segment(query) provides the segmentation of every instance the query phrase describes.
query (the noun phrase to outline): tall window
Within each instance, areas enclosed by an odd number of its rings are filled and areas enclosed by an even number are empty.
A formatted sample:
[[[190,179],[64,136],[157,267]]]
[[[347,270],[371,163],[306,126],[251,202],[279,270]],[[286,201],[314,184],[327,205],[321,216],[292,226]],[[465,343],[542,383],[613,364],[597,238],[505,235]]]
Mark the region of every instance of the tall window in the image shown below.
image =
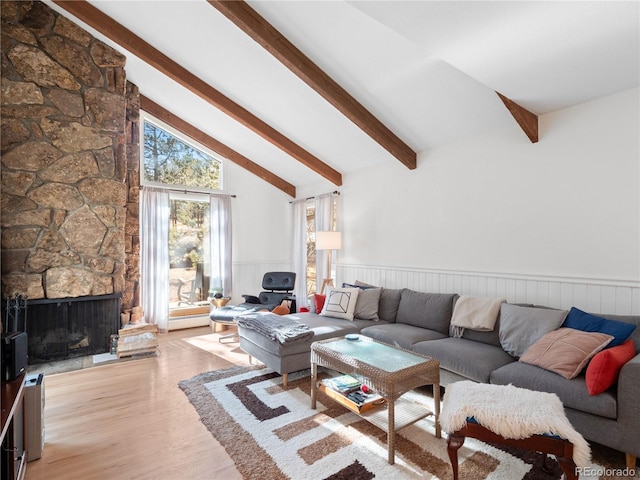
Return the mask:
[[[204,147],[184,137],[178,132],[163,124],[159,120],[145,117],[143,119],[143,136],[144,140],[142,176],[141,181],[143,185],[183,187],[205,191],[216,191],[222,189],[222,161]]]
[[[169,308],[174,309],[190,306],[207,299],[210,286],[205,270],[205,260],[208,265],[209,227],[209,204],[208,199],[202,198],[195,200],[189,195],[171,193],[170,199],[169,250]]]
[[[142,150],[141,185],[170,189],[170,208],[168,248],[169,253],[168,304],[170,318],[194,312],[194,307],[200,302],[206,301],[211,287],[209,283],[210,242],[209,233],[209,197],[207,193],[222,190],[222,161],[212,152],[205,147],[184,136],[164,123],[145,113],[142,118],[142,136],[144,140]]]

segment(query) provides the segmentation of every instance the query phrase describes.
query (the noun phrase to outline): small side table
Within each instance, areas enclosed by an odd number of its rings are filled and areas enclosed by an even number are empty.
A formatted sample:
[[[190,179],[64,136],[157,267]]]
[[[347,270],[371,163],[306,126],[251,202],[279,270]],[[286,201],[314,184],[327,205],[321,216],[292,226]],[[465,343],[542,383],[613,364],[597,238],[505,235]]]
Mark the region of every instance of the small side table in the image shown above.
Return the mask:
[[[210,301],[211,304],[215,306],[215,308],[220,308],[226,305],[232,299],[229,297],[223,297],[219,298],[212,298]]]

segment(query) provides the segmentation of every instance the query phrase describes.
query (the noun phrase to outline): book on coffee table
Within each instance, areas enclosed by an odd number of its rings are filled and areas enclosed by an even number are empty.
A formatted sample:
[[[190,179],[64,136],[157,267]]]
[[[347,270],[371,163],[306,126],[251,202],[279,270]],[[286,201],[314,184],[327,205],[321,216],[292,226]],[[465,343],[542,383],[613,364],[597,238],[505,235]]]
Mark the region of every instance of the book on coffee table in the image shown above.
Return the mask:
[[[336,388],[336,385],[344,385],[341,381],[339,376],[332,379],[325,379],[320,382],[319,389],[325,393],[330,397],[350,410],[356,413],[363,413],[377,407],[382,406],[385,402],[383,398],[378,394],[374,392],[364,393],[360,390],[360,382],[356,388],[352,386],[351,390],[341,391]]]
[[[345,394],[357,390],[361,389],[361,382],[357,379],[349,375],[341,375],[339,376],[330,378],[323,380],[328,387],[336,391]]]

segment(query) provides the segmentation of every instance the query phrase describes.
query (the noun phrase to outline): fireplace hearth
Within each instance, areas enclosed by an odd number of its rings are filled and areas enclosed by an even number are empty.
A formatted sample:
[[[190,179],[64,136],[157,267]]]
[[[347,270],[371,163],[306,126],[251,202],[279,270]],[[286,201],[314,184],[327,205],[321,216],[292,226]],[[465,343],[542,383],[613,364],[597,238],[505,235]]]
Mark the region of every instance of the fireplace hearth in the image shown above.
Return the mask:
[[[120,312],[121,294],[58,299],[45,299],[31,300],[27,302],[26,329],[28,340],[28,363],[31,365],[83,356],[109,352],[111,347],[111,335],[117,334],[120,324]]]

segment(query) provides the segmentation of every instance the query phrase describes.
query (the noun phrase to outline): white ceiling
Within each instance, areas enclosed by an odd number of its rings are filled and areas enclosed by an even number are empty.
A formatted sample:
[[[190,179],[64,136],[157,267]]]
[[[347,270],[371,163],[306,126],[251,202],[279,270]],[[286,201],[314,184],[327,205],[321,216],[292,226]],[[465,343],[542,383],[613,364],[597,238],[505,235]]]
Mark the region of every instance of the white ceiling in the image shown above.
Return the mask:
[[[419,152],[495,129],[519,128],[494,92],[496,90],[538,115],[639,86],[640,82],[640,2],[627,1],[252,1],[248,3],[415,151]],[[344,174],[381,162],[399,162],[204,0],[174,1],[90,1],[93,5],[335,169]],[[51,7],[80,24],[96,36],[127,55],[127,78],[138,86],[142,94],[296,186],[303,187],[320,181],[320,176],[271,144],[79,21],[51,2]]]

